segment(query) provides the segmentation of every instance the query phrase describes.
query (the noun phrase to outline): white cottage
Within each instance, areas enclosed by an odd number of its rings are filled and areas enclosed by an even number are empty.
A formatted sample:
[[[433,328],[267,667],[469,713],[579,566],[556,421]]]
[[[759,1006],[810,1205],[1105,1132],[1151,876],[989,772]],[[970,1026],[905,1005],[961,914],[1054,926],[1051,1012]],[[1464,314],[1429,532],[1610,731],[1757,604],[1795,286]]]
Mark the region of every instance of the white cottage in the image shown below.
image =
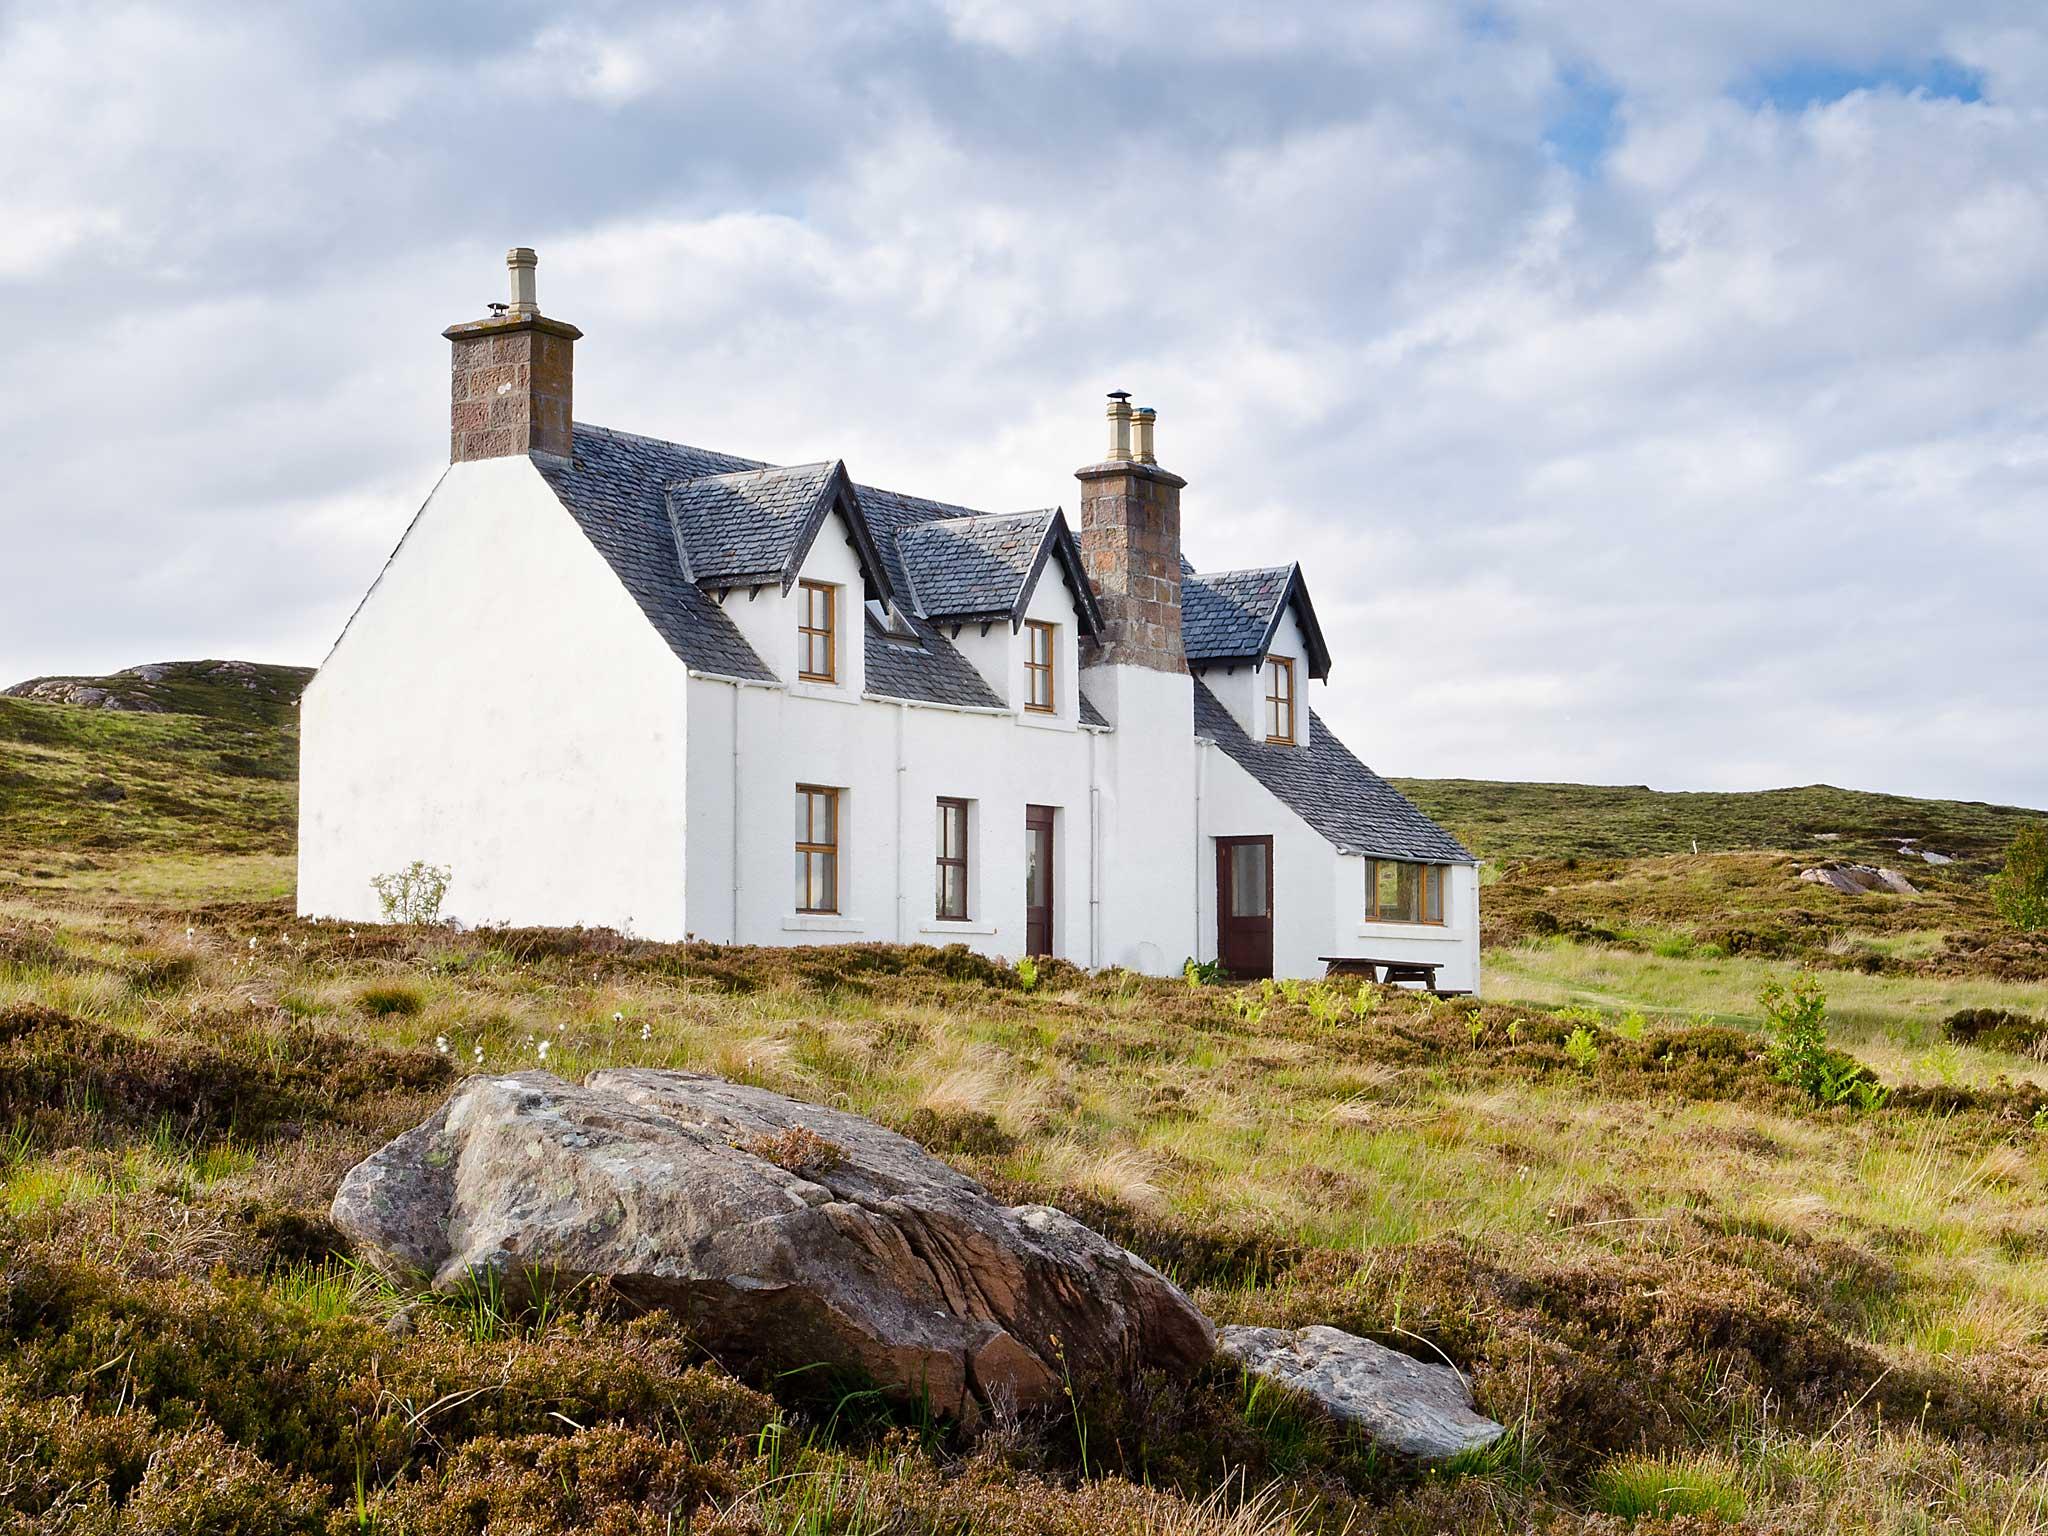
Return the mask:
[[[1112,395],[1108,456],[1079,470],[1078,530],[1059,508],[996,515],[856,484],[841,462],[780,466],[571,422],[573,328],[538,312],[532,251],[511,252],[512,301],[491,318],[453,326],[452,460],[303,696],[299,905],[302,914],[370,922],[381,914],[372,878],[423,860],[452,872],[442,912],[471,924],[610,926],[649,938],[792,944],[865,940],[936,943],[1171,974],[1192,956],[1246,975],[1319,976],[1330,956],[1431,965],[1444,990],[1478,989],[1478,886],[1473,856],[1350,753],[1304,700],[1332,663],[1297,565],[1197,574],[1180,559],[1181,480],[1156,463],[1153,413]]]

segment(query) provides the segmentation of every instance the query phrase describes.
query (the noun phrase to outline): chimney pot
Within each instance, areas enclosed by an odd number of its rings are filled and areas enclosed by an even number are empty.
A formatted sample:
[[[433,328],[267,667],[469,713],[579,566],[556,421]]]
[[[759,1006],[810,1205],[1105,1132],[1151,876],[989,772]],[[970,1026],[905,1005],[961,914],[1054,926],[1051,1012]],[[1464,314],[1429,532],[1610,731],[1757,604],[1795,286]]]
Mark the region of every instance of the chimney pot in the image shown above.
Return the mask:
[[[1110,392],[1107,414],[1110,426],[1110,441],[1107,459],[1112,462],[1126,462],[1132,459],[1131,433],[1132,417],[1129,391]]]
[[[1135,442],[1135,458],[1137,462],[1156,465],[1155,439],[1156,409],[1148,407],[1137,409],[1134,414]]]
[[[531,248],[511,248],[506,257],[510,287],[510,313],[520,316],[538,315],[536,272],[537,256]]]

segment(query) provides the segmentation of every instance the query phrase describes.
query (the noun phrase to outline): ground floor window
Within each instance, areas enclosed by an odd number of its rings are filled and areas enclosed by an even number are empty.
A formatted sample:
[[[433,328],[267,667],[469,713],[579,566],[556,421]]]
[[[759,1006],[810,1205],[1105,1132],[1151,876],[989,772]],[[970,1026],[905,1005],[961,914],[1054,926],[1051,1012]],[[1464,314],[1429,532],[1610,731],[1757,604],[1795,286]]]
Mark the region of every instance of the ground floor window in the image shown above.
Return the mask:
[[[796,908],[799,913],[837,913],[839,909],[839,854],[840,790],[833,788],[798,784],[795,793],[795,886]]]
[[[1365,916],[1368,921],[1443,924],[1445,866],[1386,860],[1367,860],[1365,868]]]
[[[964,921],[969,917],[968,894],[968,800],[941,796],[937,801],[935,915],[937,919]]]

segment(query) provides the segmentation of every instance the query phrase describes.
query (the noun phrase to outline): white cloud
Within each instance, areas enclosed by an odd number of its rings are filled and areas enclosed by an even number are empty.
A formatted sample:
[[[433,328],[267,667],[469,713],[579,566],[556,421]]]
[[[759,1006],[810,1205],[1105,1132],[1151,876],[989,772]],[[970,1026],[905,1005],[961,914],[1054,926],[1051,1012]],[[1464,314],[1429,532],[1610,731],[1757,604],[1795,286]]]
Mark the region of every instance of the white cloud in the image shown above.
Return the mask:
[[[1300,557],[1338,654],[1336,682],[1316,703],[1370,762],[1392,771],[1750,786],[1829,779],[1906,790],[2048,800],[2048,679],[2042,672],[2048,296],[2048,53],[2037,17],[2003,0],[1808,6],[1516,0],[1486,29],[1437,4],[1244,12],[914,4],[635,5],[329,17],[231,8],[26,6],[0,21],[0,141],[9,144],[0,268],[19,320],[0,364],[0,445],[14,471],[0,537],[34,558],[0,567],[0,671],[97,668],[186,652],[317,660],[415,506],[445,448],[443,325],[494,297],[507,244],[539,246],[543,302],[579,324],[579,415],[769,458],[844,456],[862,479],[997,508],[1074,501],[1069,470],[1099,450],[1101,392],[1127,386],[1162,409],[1161,452],[1189,479],[1187,543],[1200,564]],[[1879,86],[1801,108],[1756,102],[1752,82],[1785,69],[1880,70],[1946,56],[1984,75],[1980,103]],[[1567,171],[1544,136],[1592,80],[1614,93],[1613,141],[1598,164]]]

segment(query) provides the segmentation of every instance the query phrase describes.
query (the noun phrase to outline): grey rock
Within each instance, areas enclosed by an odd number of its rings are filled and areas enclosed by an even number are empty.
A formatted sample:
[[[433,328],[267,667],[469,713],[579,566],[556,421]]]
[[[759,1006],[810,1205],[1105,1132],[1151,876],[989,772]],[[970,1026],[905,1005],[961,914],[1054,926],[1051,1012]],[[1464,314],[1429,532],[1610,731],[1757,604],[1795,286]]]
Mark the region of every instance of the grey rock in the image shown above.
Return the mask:
[[[1448,1365],[1427,1363],[1335,1328],[1317,1324],[1296,1330],[1228,1325],[1221,1330],[1220,1351],[1246,1369],[1309,1396],[1335,1418],[1357,1425],[1384,1448],[1424,1460],[1440,1460],[1494,1443],[1506,1432],[1503,1426],[1476,1413],[1466,1378]]]
[[[1902,875],[1889,869],[1860,864],[1843,863],[1826,865],[1801,871],[1799,879],[1804,882],[1821,884],[1844,894],[1888,893],[1910,895],[1918,892]]]
[[[1192,1371],[1214,1357],[1214,1328],[1175,1286],[1133,1255],[1057,1210],[1040,1206],[1006,1207],[909,1140],[860,1117],[701,1074],[618,1068],[594,1073],[579,1087],[545,1072],[470,1077],[439,1112],[348,1172],[333,1199],[332,1218],[376,1265],[401,1283],[450,1293],[491,1271],[515,1302],[537,1288],[602,1279],[631,1301],[673,1309],[721,1362],[758,1373],[831,1366],[962,1416],[997,1403],[1028,1407],[1057,1401],[1066,1371],[1078,1376],[1135,1362]]]

